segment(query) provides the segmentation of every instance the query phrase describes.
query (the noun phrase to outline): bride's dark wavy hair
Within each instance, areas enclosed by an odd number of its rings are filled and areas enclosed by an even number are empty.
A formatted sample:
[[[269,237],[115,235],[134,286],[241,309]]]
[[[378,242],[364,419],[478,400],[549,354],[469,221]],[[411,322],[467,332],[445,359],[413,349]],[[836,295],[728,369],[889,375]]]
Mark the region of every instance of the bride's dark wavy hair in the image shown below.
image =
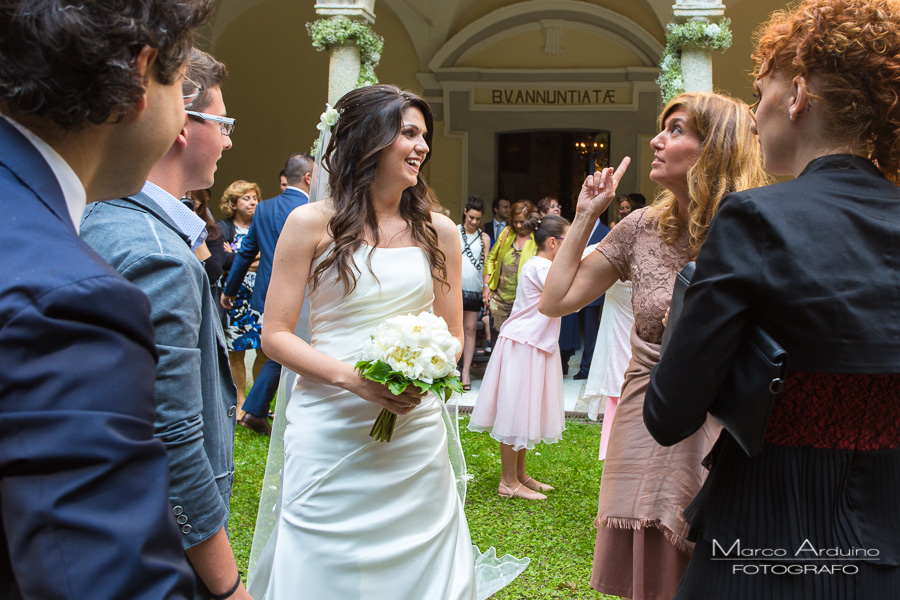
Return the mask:
[[[354,290],[360,272],[353,255],[364,243],[366,230],[371,231],[376,247],[380,240],[377,216],[370,196],[381,152],[395,141],[400,134],[403,111],[410,107],[417,108],[423,115],[427,131],[424,137],[430,149],[433,135],[433,114],[427,102],[417,95],[393,85],[373,85],[349,91],[333,107],[340,112],[340,118],[332,130],[330,140],[323,156],[322,167],[328,171],[332,200],[335,211],[328,224],[328,232],[334,240],[334,248],[314,270],[312,281],[313,290],[317,287],[323,275],[333,264],[347,295]],[[426,252],[432,271],[443,285],[448,285],[445,256],[438,246],[438,236],[431,219],[432,192],[422,177],[421,169],[431,158],[430,151],[422,162],[416,184],[403,191],[399,211],[408,224],[418,246]],[[371,272],[371,253],[366,262]]]

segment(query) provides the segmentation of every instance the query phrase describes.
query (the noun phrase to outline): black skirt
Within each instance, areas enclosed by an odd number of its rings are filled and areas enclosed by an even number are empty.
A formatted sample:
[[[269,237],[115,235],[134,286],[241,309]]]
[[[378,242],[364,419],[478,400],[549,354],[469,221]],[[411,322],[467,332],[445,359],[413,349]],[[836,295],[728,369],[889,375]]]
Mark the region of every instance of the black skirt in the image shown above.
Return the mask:
[[[483,298],[481,292],[471,291],[467,291],[463,290],[463,311],[475,312],[480,311],[483,307]]]
[[[701,491],[684,514],[692,527],[691,536],[696,545],[690,564],[680,584],[675,600],[889,600],[900,598],[900,508],[896,502],[900,488],[900,449],[865,451],[767,445],[759,457],[749,458],[725,431],[705,461],[711,472]]]

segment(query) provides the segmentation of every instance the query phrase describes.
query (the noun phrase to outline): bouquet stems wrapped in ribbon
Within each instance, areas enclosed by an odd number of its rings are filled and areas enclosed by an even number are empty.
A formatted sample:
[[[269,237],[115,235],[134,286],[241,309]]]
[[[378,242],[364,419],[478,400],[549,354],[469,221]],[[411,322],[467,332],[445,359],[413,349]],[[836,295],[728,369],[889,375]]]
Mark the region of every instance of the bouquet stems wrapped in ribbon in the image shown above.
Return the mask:
[[[456,364],[456,356],[461,350],[461,343],[450,334],[447,324],[443,319],[429,312],[423,312],[418,315],[409,314],[393,317],[377,326],[355,367],[361,377],[386,385],[393,394],[400,395],[412,384],[424,393],[431,392],[446,402],[453,391],[461,393],[462,389]],[[379,441],[389,442],[392,437],[397,415],[383,408],[375,421],[369,435]]]

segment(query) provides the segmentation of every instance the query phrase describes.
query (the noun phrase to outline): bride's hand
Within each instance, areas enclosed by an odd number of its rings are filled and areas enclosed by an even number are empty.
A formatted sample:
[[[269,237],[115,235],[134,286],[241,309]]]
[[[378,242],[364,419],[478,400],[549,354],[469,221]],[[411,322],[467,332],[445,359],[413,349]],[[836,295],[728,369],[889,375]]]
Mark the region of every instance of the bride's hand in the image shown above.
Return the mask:
[[[419,405],[423,395],[416,386],[411,385],[399,396],[394,395],[385,385],[360,377],[354,393],[363,399],[380,405],[392,413],[399,415],[405,415]]]
[[[630,157],[625,156],[615,171],[610,167],[604,169],[600,172],[587,176],[585,180],[578,198],[576,208],[576,215],[584,214],[592,221],[596,220],[615,198],[617,187],[630,162]]]

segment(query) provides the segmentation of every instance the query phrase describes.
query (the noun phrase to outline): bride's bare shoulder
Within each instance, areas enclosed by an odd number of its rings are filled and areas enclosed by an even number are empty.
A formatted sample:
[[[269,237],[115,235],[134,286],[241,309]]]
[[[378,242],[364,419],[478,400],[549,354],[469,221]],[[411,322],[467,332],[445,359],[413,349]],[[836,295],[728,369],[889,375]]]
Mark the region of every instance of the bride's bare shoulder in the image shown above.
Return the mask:
[[[335,210],[329,200],[312,203],[308,203],[298,207],[291,212],[286,221],[282,232],[282,236],[300,241],[305,248],[310,249],[315,248],[314,254],[318,255],[330,242],[330,237],[327,232],[327,225]]]
[[[431,214],[431,222],[439,236],[448,235],[457,235],[457,226],[450,218],[441,213],[432,211]]]

